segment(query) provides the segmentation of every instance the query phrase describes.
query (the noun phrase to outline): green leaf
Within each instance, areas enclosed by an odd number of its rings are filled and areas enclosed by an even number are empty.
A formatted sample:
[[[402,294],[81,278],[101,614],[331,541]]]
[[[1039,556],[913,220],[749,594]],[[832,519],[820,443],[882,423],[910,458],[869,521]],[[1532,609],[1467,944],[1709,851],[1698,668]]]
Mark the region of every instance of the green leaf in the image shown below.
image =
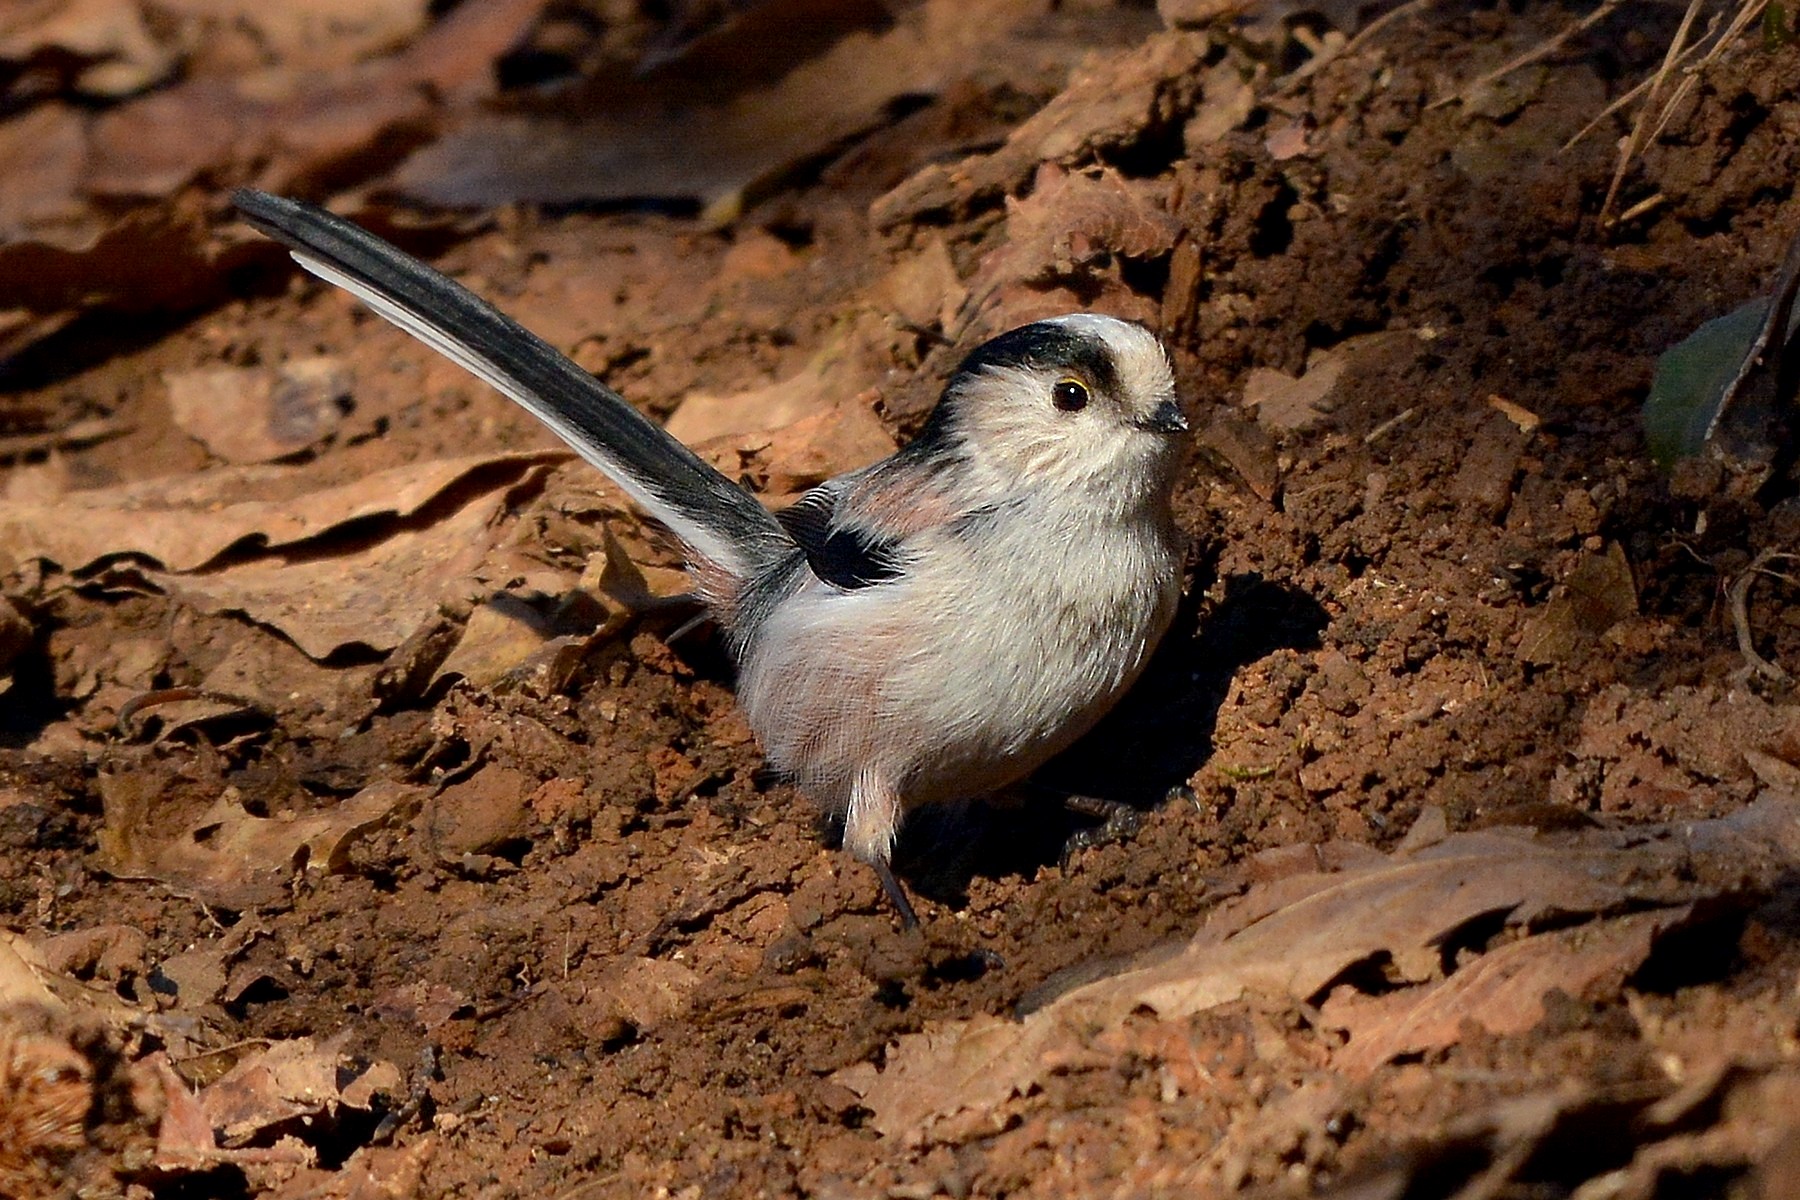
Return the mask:
[[[1701,451],[1721,411],[1726,390],[1739,374],[1768,312],[1770,300],[1765,296],[1751,301],[1724,316],[1710,320],[1660,356],[1643,413],[1646,437],[1653,458],[1664,469]]]

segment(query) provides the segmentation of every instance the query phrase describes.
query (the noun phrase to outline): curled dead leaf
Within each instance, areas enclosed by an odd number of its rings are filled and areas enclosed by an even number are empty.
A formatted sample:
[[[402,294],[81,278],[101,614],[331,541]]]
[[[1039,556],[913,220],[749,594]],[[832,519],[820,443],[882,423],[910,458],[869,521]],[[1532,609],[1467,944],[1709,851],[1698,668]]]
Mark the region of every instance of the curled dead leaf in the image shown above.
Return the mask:
[[[1000,150],[967,158],[954,166],[930,165],[876,201],[870,213],[879,228],[894,228],[934,211],[960,212],[1004,195],[1017,194],[1043,163],[1067,164],[1106,156],[1103,151],[1137,140],[1147,128],[1191,111],[1202,86],[1201,68],[1211,45],[1205,34],[1173,30],[1151,38],[1138,47],[1085,64],[1065,90],[1012,132]]]
[[[1663,910],[1629,915],[1594,926],[1537,934],[1495,949],[1439,983],[1368,998],[1346,987],[1321,1006],[1326,1022],[1347,1032],[1350,1043],[1334,1058],[1334,1066],[1353,1076],[1361,1076],[1400,1056],[1437,1049],[1460,1042],[1467,1022],[1498,1035],[1525,1033],[1544,1017],[1544,999],[1552,990],[1581,1001],[1614,995],[1625,979],[1649,957],[1657,936],[1691,917],[1692,905]]]
[[[891,104],[901,96],[931,94],[971,68],[996,37],[1036,15],[1037,3],[1011,0],[972,6],[952,0],[932,0],[894,13],[886,29],[852,31],[812,58],[797,64],[774,84],[722,103],[695,103],[692,82],[679,79],[659,94],[650,84],[633,89],[621,110],[572,121],[560,114],[544,117],[502,114],[469,121],[411,157],[391,178],[402,194],[452,207],[484,207],[521,201],[552,203],[669,199],[698,203],[706,222],[721,226],[737,219],[747,199],[813,157],[890,120]]]
[[[1645,938],[1674,923],[1697,901],[1742,903],[1778,879],[1800,846],[1800,797],[1769,794],[1746,811],[1711,821],[1552,837],[1513,829],[1459,833],[1410,853],[1337,872],[1293,875],[1256,885],[1220,907],[1186,948],[1151,964],[1076,989],[1015,1023],[988,1017],[931,1028],[891,1046],[883,1071],[863,1063],[832,1076],[860,1096],[877,1129],[889,1136],[924,1133],[962,1113],[991,1114],[1035,1084],[1054,1060],[1075,1052],[1095,1033],[1147,1012],[1162,1020],[1181,1019],[1255,992],[1310,1004],[1359,964],[1383,963],[1389,982],[1417,999],[1401,1016],[1370,1017],[1365,1029],[1375,1061],[1389,1050],[1444,1035],[1457,999],[1480,1004],[1500,1028],[1530,1019],[1543,988],[1621,977],[1646,949]],[[1544,942],[1478,968],[1447,959],[1444,947],[1473,922],[1488,921],[1525,933],[1549,918],[1565,924],[1580,916],[1595,949]],[[1347,1061],[1366,1071],[1371,1063],[1359,1046]],[[1644,911],[1616,926],[1612,914],[1635,908]]]
[[[321,661],[345,646],[364,646],[380,651],[392,650],[435,615],[441,606],[476,590],[475,572],[502,537],[497,520],[507,503],[507,493],[492,492],[476,496],[448,517],[421,528],[404,528],[368,547],[338,556],[295,563],[281,559],[256,561],[204,574],[155,573],[152,577],[168,593],[202,612],[243,614],[255,622],[280,631],[311,658]]]
[[[1638,609],[1637,591],[1631,568],[1619,543],[1611,541],[1602,552],[1584,555],[1564,583],[1539,612],[1532,616],[1521,632],[1518,654],[1523,661],[1539,664],[1566,661],[1617,624],[1635,615]]]
[[[211,902],[242,910],[283,896],[295,871],[343,871],[348,851],[358,838],[388,823],[406,819],[423,798],[423,788],[381,780],[324,811],[283,817],[259,817],[247,811],[230,788],[199,816],[174,830],[156,816],[160,780],[153,772],[131,771],[102,774],[100,784],[104,815],[97,858],[101,868],[120,878],[151,879]]]
[[[392,1065],[382,1061],[358,1067],[339,1048],[340,1039],[318,1043],[309,1037],[276,1042],[244,1059],[223,1076],[199,1091],[199,1107],[224,1148],[242,1147],[271,1128],[304,1117],[335,1113],[342,1106],[366,1110],[376,1092],[397,1090],[402,1077]]]
[[[0,542],[18,562],[44,558],[70,571],[81,571],[106,558],[126,555],[144,557],[171,571],[193,571],[208,564],[235,546],[252,545],[274,549],[289,547],[370,517],[409,517],[458,487],[506,482],[488,478],[569,457],[562,451],[472,456],[396,467],[322,490],[312,486],[310,473],[290,467],[260,466],[224,468],[188,476],[158,477],[118,487],[74,492],[48,503],[0,500]]]
[[[987,257],[968,288],[978,304],[999,292],[1022,285],[1034,287],[1085,276],[1118,257],[1142,261],[1165,258],[1171,253],[1181,229],[1165,206],[1166,198],[1158,187],[1127,180],[1110,166],[1094,171],[1071,171],[1049,161],[1038,167],[1031,192],[1022,198],[1007,197],[1007,243],[1001,250]]]

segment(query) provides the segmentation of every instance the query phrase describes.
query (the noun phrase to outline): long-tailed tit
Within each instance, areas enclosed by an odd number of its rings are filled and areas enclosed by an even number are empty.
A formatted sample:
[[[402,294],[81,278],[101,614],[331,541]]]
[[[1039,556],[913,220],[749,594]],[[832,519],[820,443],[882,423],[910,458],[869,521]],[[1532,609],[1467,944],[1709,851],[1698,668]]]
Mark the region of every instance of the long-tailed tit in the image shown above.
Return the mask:
[[[1163,346],[1141,325],[1078,313],[1022,326],[981,345],[960,364],[917,438],[890,458],[822,484],[774,514],[566,357],[458,284],[363,230],[312,205],[244,189],[233,200],[252,226],[289,247],[297,261],[517,401],[610,478],[681,542],[697,594],[717,621],[738,666],[737,696],[770,763],[844,823],[844,847],[872,867],[907,925],[917,920],[889,865],[896,834],[908,808],[992,791],[1024,777],[1093,726],[1138,676],[1177,608],[1182,553],[1169,502],[1184,422]]]

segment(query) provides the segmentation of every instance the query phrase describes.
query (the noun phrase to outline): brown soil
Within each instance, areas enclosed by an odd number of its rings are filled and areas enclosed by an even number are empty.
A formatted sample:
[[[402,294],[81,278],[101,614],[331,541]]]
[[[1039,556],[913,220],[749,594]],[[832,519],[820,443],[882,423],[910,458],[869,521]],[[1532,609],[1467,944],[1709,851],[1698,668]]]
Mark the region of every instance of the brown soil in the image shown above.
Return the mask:
[[[836,1071],[885,1058],[897,1038],[983,1014],[1011,1015],[1186,935],[1281,852],[1346,842],[1390,851],[1429,808],[1453,830],[1519,824],[1546,830],[1695,820],[1738,812],[1764,786],[1742,752],[1800,757],[1800,722],[1786,689],[1746,672],[1725,591],[1758,552],[1800,550],[1791,487],[1748,495],[1706,468],[1667,481],[1647,459],[1637,416],[1658,354],[1700,323],[1758,293],[1799,231],[1800,53],[1792,44],[1723,61],[1628,177],[1628,199],[1663,200],[1613,231],[1593,227],[1625,120],[1561,146],[1658,61],[1673,21],[1577,41],[1470,104],[1428,105],[1555,30],[1550,16],[1431,10],[1400,19],[1314,73],[1258,84],[1256,114],[1202,149],[1184,150],[1180,115],[1096,156],[1175,218],[1177,249],[1141,260],[1117,256],[1006,286],[1039,302],[1160,317],[1199,436],[1177,503],[1193,547],[1187,604],[1149,674],[1110,720],[1020,798],[915,818],[899,850],[900,873],[921,895],[922,930],[907,934],[793,789],[762,774],[718,648],[658,614],[586,643],[566,685],[380,687],[414,646],[307,658],[269,626],[191,605],[115,570],[61,576],[18,563],[6,589],[33,629],[0,709],[0,923],[31,938],[126,925],[144,936],[122,963],[70,969],[148,1011],[180,1014],[198,1047],[338,1036],[350,1061],[394,1063],[404,1081],[376,1106],[273,1131],[311,1144],[318,1165],[297,1177],[239,1163],[126,1176],[153,1195],[323,1194],[351,1154],[416,1155],[378,1193],[456,1196],[1185,1195],[1209,1154],[1239,1146],[1206,1185],[1304,1191],[1376,1171],[1404,1147],[1430,1146],[1404,1195],[1449,1195],[1482,1164],[1465,1119],[1553,1084],[1657,1098],[1740,1051],[1762,1064],[1794,1054],[1795,888],[1779,880],[1595,997],[1556,996],[1528,1032],[1468,1036],[1373,1071],[1316,1127],[1245,1141],[1332,1051],[1308,998],[1244,998],[1063,1070],[988,1126],[911,1139],[883,1137]],[[850,323],[879,281],[940,237],[965,281],[1006,241],[1001,192],[923,204],[879,227],[869,208],[925,163],[990,146],[1050,92],[943,95],[788,182],[722,233],[679,215],[516,212],[473,233],[412,234],[410,243],[660,415],[694,389],[724,395],[795,374]],[[5,403],[22,412],[116,417],[125,435],[0,468],[15,497],[50,470],[76,490],[201,471],[213,461],[169,416],[167,373],[330,354],[349,370],[360,429],[301,460],[314,489],[433,459],[552,445],[525,414],[331,292],[256,250],[219,307],[153,326],[91,316],[23,357]],[[101,845],[128,811],[164,838],[230,792],[250,815],[294,819],[330,810],[378,779],[422,786],[417,810],[356,840],[330,871],[287,863],[279,886],[217,895],[116,869]],[[592,505],[585,467],[511,470],[509,559],[547,612],[620,520]],[[1727,1134],[1750,1093],[1721,1085],[1691,1115],[1653,1130],[1637,1108],[1573,1105],[1506,1196],[1564,1196],[1675,1129]],[[961,351],[893,322],[874,348],[887,421],[903,439]],[[186,723],[132,698],[202,685],[234,653],[281,664],[289,697]],[[1768,1195],[1796,1176],[1779,1154],[1696,1152],[1643,1195]],[[1800,663],[1790,583],[1767,577],[1750,592],[1749,628],[1767,660]],[[1323,412],[1242,406],[1253,371],[1303,372],[1343,369]],[[217,998],[185,1008],[162,966],[187,950],[232,940]],[[1057,803],[1070,790],[1124,801],[1143,813],[1129,837],[1065,850],[1092,822]],[[1191,1059],[1216,1086],[1169,1090],[1166,1064]],[[1762,1108],[1780,1110],[1777,1076],[1760,1074]],[[1667,1062],[1675,1026],[1689,1066]]]

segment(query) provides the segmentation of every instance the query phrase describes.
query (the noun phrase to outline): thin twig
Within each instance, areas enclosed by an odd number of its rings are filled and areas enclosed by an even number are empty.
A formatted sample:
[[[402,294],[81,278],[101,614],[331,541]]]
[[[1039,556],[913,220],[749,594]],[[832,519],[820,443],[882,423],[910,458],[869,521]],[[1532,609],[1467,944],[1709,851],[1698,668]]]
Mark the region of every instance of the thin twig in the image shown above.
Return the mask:
[[[1626,224],[1667,202],[1668,198],[1665,193],[1658,192],[1634,204],[1619,215],[1616,224]]]
[[[1487,73],[1454,94],[1442,97],[1428,104],[1427,112],[1455,102],[1465,102],[1476,93],[1515,71],[1555,52],[1576,35],[1595,25],[1619,7],[1625,0],[1604,0],[1595,10],[1498,68]]]
[[[1697,85],[1706,69],[1722,55],[1765,10],[1768,0],[1745,0],[1736,11],[1730,24],[1716,37],[1711,37],[1719,22],[1716,16],[1710,24],[1707,33],[1695,41],[1695,47],[1706,45],[1707,51],[1700,61],[1685,69],[1682,83],[1663,106],[1656,126],[1646,139],[1648,143],[1659,139],[1687,96]]]
[[[1286,94],[1329,62],[1336,61],[1362,49],[1374,35],[1401,17],[1422,11],[1432,6],[1438,0],[1408,0],[1371,21],[1337,49],[1313,56],[1277,82],[1273,90],[1276,95]]]
[[[1726,30],[1711,45],[1705,58],[1691,69],[1689,73],[1698,73],[1712,64],[1744,31],[1754,21],[1760,16],[1767,5],[1767,0],[1746,0],[1740,6]]]
[[[1777,359],[1777,385],[1779,391],[1781,357],[1787,344],[1789,326],[1796,299],[1800,294],[1800,235],[1790,243],[1782,269],[1769,295],[1769,305],[1745,354],[1733,376],[1722,391],[1702,441],[1710,441],[1717,432],[1724,415],[1753,373],[1764,365],[1772,347]]]
[[[1361,49],[1377,32],[1401,17],[1425,10],[1433,5],[1437,0],[1409,0],[1377,18],[1376,18],[1350,38],[1338,52],[1340,57]]]
[[[1656,76],[1652,75],[1646,77],[1628,91],[1608,105],[1560,148],[1560,152],[1568,152],[1607,119],[1634,101],[1652,86]],[[1708,33],[1683,52],[1681,57],[1683,61],[1701,54],[1707,47],[1706,37],[1710,36],[1717,26],[1716,15]]]
[[[1363,440],[1365,445],[1372,445],[1414,416],[1417,410],[1416,406],[1410,406],[1378,425],[1365,434]]]
[[[1795,555],[1765,550],[1757,555],[1750,565],[1732,579],[1727,588],[1727,598],[1740,654],[1751,672],[1773,683],[1784,684],[1791,682],[1791,675],[1778,665],[1764,658],[1756,651],[1748,611],[1748,597],[1751,586],[1759,575],[1776,573],[1766,569],[1769,562],[1784,559],[1795,559]]]
[[[1609,226],[1609,216],[1630,165],[1642,146],[1650,112],[1654,109],[1663,87],[1688,40],[1688,36],[1704,0],[1690,0],[1690,4],[1655,76],[1648,94],[1634,122],[1630,135],[1621,150],[1619,159],[1598,216],[1597,225],[1601,230]]]

